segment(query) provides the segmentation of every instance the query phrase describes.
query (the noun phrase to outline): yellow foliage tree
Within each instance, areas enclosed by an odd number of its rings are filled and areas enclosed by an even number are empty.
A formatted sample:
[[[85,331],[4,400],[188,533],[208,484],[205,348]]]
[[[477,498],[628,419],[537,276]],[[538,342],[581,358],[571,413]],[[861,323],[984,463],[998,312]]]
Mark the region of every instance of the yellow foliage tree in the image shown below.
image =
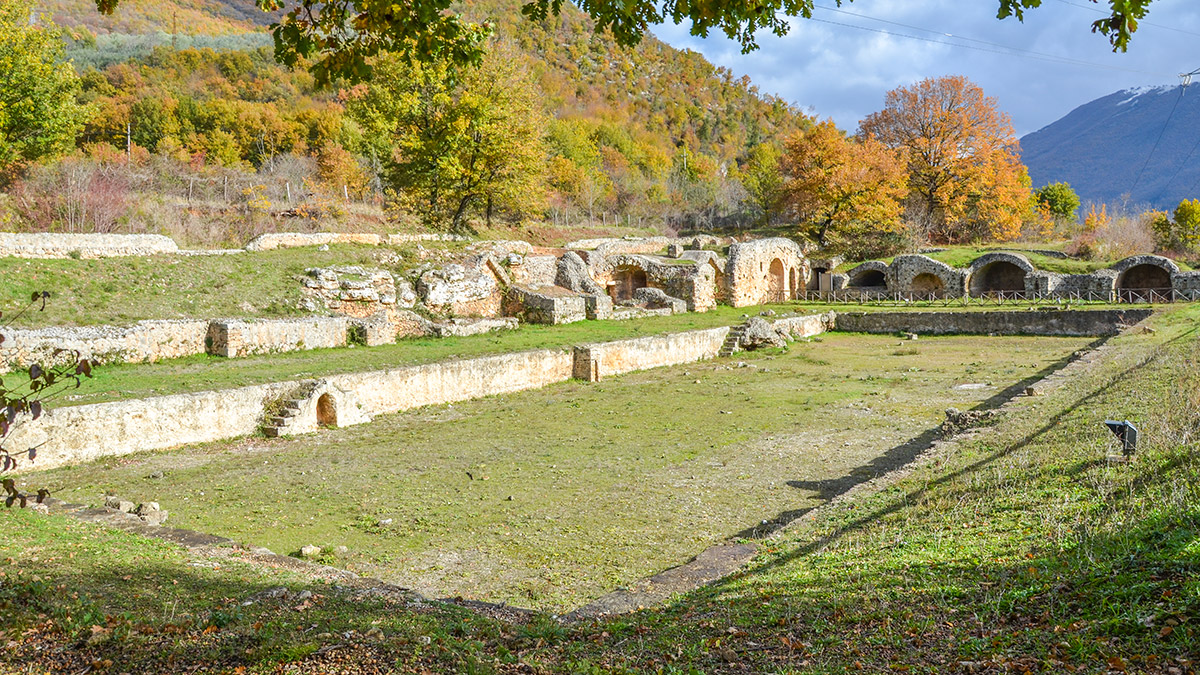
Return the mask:
[[[785,181],[781,189],[781,201],[786,213],[798,221],[801,232],[813,239],[822,247],[826,246],[831,233],[845,234],[860,228],[893,233],[900,227],[901,201],[907,194],[905,165],[898,152],[871,138],[848,140],[831,120],[824,120],[806,132],[798,132],[787,140],[781,166]]]
[[[998,110],[995,99],[985,95],[982,89],[960,75],[926,79],[910,87],[902,87],[888,92],[884,109],[867,117],[860,125],[860,133],[904,152],[908,165],[910,196],[909,205],[919,217],[925,219],[931,238],[943,241],[958,241],[984,237],[1005,240],[1019,236],[1023,220],[1030,214],[1033,205],[1029,177],[1018,156],[1018,143],[1008,115]]]

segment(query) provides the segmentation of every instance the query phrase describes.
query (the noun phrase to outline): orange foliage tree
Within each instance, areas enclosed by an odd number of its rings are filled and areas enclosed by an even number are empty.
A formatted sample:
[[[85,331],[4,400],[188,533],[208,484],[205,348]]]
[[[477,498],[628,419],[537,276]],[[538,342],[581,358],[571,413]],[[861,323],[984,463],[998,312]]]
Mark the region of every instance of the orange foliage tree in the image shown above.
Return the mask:
[[[944,241],[957,241],[986,237],[1002,240],[1013,239],[1020,233],[1023,220],[1030,214],[1033,206],[1030,179],[1018,155],[1018,144],[1008,115],[998,110],[995,99],[985,95],[982,89],[961,75],[926,79],[910,87],[900,87],[887,93],[884,109],[868,116],[860,125],[860,133],[904,152],[908,163],[911,213],[925,221],[930,237]]]
[[[901,201],[907,193],[905,164],[898,152],[871,138],[855,141],[847,139],[831,120],[824,120],[805,132],[797,132],[787,140],[781,164],[785,180],[781,190],[781,201],[785,212],[799,222],[801,230],[824,248],[831,233],[845,234],[852,230],[863,228],[886,232],[896,231],[900,225]]]

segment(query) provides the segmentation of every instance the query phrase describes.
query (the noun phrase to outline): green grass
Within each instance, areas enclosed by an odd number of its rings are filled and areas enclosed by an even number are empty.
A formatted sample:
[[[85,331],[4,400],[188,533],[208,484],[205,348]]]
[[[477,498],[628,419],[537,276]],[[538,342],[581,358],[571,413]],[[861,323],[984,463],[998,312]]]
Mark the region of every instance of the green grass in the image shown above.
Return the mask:
[[[557,326],[526,324],[515,330],[467,337],[403,339],[394,344],[365,347],[323,349],[232,358],[200,355],[151,363],[106,364],[94,370],[95,376],[54,403],[58,407],[228,388],[353,372],[363,372],[436,361],[534,349],[567,348],[573,345],[732,325],[763,311],[806,314],[833,311],[966,311],[1027,310],[1026,306],[1018,304],[1001,307],[989,304],[908,303],[896,306],[885,303],[868,304],[797,302],[741,308],[720,306],[709,312],[627,320],[589,321]],[[1079,304],[1079,308],[1098,309],[1113,307],[1105,304]],[[14,372],[9,383],[14,385],[24,375]]]
[[[27,304],[32,291],[49,291],[52,298],[45,311],[26,313],[13,327],[127,324],[146,319],[298,316],[306,313],[297,306],[301,298],[301,284],[298,278],[306,268],[339,264],[387,268],[399,274],[419,264],[415,244],[396,248],[353,245],[334,245],[327,251],[306,247],[216,256],[166,255],[79,260],[71,259],[28,260],[8,257],[0,258],[0,306],[8,315]],[[378,256],[384,252],[399,253],[403,260],[391,266],[380,264]],[[426,242],[426,248],[461,248],[464,244],[452,242]]]
[[[110,672],[268,672],[395,671],[400,672],[937,673],[984,672],[1195,672],[1200,646],[1195,617],[1200,614],[1200,463],[1194,441],[1200,356],[1196,308],[1180,306],[1152,318],[1156,333],[1118,337],[1104,360],[1088,366],[1045,395],[1026,399],[995,427],[949,445],[892,484],[831,505],[774,537],[751,567],[713,586],[679,597],[667,607],[564,628],[545,616],[513,623],[492,621],[474,613],[347,592],[289,572],[259,568],[54,517],[0,510],[0,672],[38,670],[77,672],[111,659]],[[1133,419],[1145,433],[1137,461],[1111,465],[1103,459],[1112,446],[1100,422],[1113,416]],[[316,603],[241,601],[260,589],[280,583],[317,592]],[[90,624],[113,629],[89,647]],[[383,628],[382,640],[363,637],[373,627]],[[378,483],[395,480],[390,470]]]
[[[136,501],[158,500],[179,526],[223,535],[281,552],[296,551],[306,544],[350,548],[338,564],[440,597],[461,596],[557,611],[569,610],[613,589],[682,562],[704,548],[777,516],[818,505],[825,480],[846,476],[872,476],[903,453],[902,445],[939,424],[946,407],[970,408],[1039,373],[1089,342],[1079,338],[937,338],[900,344],[895,337],[837,334],[795,345],[786,353],[739,356],[747,368],[725,359],[634,374],[595,384],[572,382],[540,390],[384,416],[367,425],[280,441],[252,439],[111,459],[30,476],[28,480],[65,488],[62,498],[92,502],[108,491]],[[167,473],[163,480],[146,479],[154,470]],[[985,384],[979,389],[956,387],[968,383]]]

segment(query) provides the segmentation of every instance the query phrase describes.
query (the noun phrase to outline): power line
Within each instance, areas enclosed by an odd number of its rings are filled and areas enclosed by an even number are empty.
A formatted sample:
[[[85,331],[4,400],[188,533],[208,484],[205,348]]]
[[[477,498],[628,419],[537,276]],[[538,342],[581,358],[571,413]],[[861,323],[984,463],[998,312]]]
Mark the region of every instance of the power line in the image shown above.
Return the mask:
[[[1175,100],[1174,104],[1160,132],[1156,141],[1136,177],[1128,193],[1132,195],[1149,163],[1156,151],[1184,93],[1185,87],[1181,86],[1179,89],[1179,95]]]
[[[1077,60],[1034,52],[1026,50],[998,45],[999,49],[994,49],[900,33],[884,29],[852,24],[813,17],[807,21],[819,22],[837,26],[845,27],[893,36],[990,53],[1056,63],[1060,65],[1071,65],[1100,68],[1146,75],[1157,77],[1162,74],[1146,71]],[[944,35],[951,35],[942,32],[912,27],[912,29]],[[889,21],[863,16],[863,18],[893,23]]]
[[[1161,24],[1144,21],[1139,21],[1138,26],[1149,26],[1188,35],[1196,36],[1200,36],[1199,33]],[[1095,12],[1109,16],[1109,12],[1099,8],[1072,2],[1068,0],[1056,0],[1063,4]]]
[[[928,29],[908,24],[849,11],[838,8],[820,5],[814,5],[814,7],[829,11],[914,30],[999,48],[1015,52],[1019,52],[1034,56],[1044,57],[1055,61],[1101,68],[1113,68],[1104,64],[1090,62],[1054,54],[1039,52],[992,42],[932,29]]]

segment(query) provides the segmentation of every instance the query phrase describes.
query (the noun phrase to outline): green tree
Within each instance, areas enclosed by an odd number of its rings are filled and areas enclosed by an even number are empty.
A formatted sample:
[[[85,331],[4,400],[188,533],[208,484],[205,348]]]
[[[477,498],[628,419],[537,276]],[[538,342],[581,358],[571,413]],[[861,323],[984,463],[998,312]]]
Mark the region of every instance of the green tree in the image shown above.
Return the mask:
[[[57,31],[51,28],[31,25],[31,11],[25,0],[0,0],[0,183],[7,182],[28,163],[63,153],[71,149],[83,125],[86,111],[75,99],[81,87],[72,65],[62,62],[64,45]]]
[[[749,157],[739,173],[742,184],[749,195],[750,201],[758,213],[759,223],[770,224],[777,215],[779,200],[784,181],[780,169],[780,151],[776,145],[769,143],[761,143],[751,150]]]
[[[364,128],[382,157],[390,157],[382,172],[397,205],[416,215],[428,226],[460,232],[470,229],[469,218],[482,215],[489,221],[499,212],[519,215],[542,209],[546,150],[542,133],[545,123],[540,101],[524,68],[512,52],[502,49],[489,53],[479,68],[457,69],[445,60],[427,64],[392,58],[377,63],[375,81],[348,101],[348,111]]]
[[[1164,212],[1155,212],[1151,219],[1151,226],[1156,234],[1159,247],[1164,250],[1193,252],[1200,248],[1200,199],[1184,200],[1178,204],[1171,218]]]
[[[1080,205],[1080,198],[1067,182],[1056,182],[1042,187],[1035,191],[1035,197],[1038,203],[1053,217],[1060,220],[1067,220],[1074,221],[1077,217],[1077,211]]]
[[[371,58],[387,51],[427,61],[448,59],[457,63],[478,62],[483,53],[483,41],[492,26],[468,22],[454,11],[454,0],[253,0],[258,7],[268,11],[289,10],[273,28],[277,58],[290,66],[306,61],[320,81],[339,75],[360,81],[371,78]],[[586,0],[577,4],[593,18],[596,30],[611,33],[618,43],[627,47],[638,43],[650,27],[669,20],[677,24],[689,22],[692,35],[706,36],[715,29],[741,44],[744,53],[757,49],[756,32],[765,31],[782,36],[789,31],[789,17],[811,18],[815,0],[761,0],[752,3],[709,0]],[[1111,0],[1109,15],[1092,22],[1092,30],[1106,35],[1115,49],[1124,51],[1139,22],[1146,14],[1152,0]],[[522,14],[537,22],[560,14],[563,0],[531,0],[523,5]],[[1041,0],[999,0],[998,18],[1014,17],[1023,21],[1025,10],[1041,6]],[[112,14],[121,0],[94,0],[101,13]]]

